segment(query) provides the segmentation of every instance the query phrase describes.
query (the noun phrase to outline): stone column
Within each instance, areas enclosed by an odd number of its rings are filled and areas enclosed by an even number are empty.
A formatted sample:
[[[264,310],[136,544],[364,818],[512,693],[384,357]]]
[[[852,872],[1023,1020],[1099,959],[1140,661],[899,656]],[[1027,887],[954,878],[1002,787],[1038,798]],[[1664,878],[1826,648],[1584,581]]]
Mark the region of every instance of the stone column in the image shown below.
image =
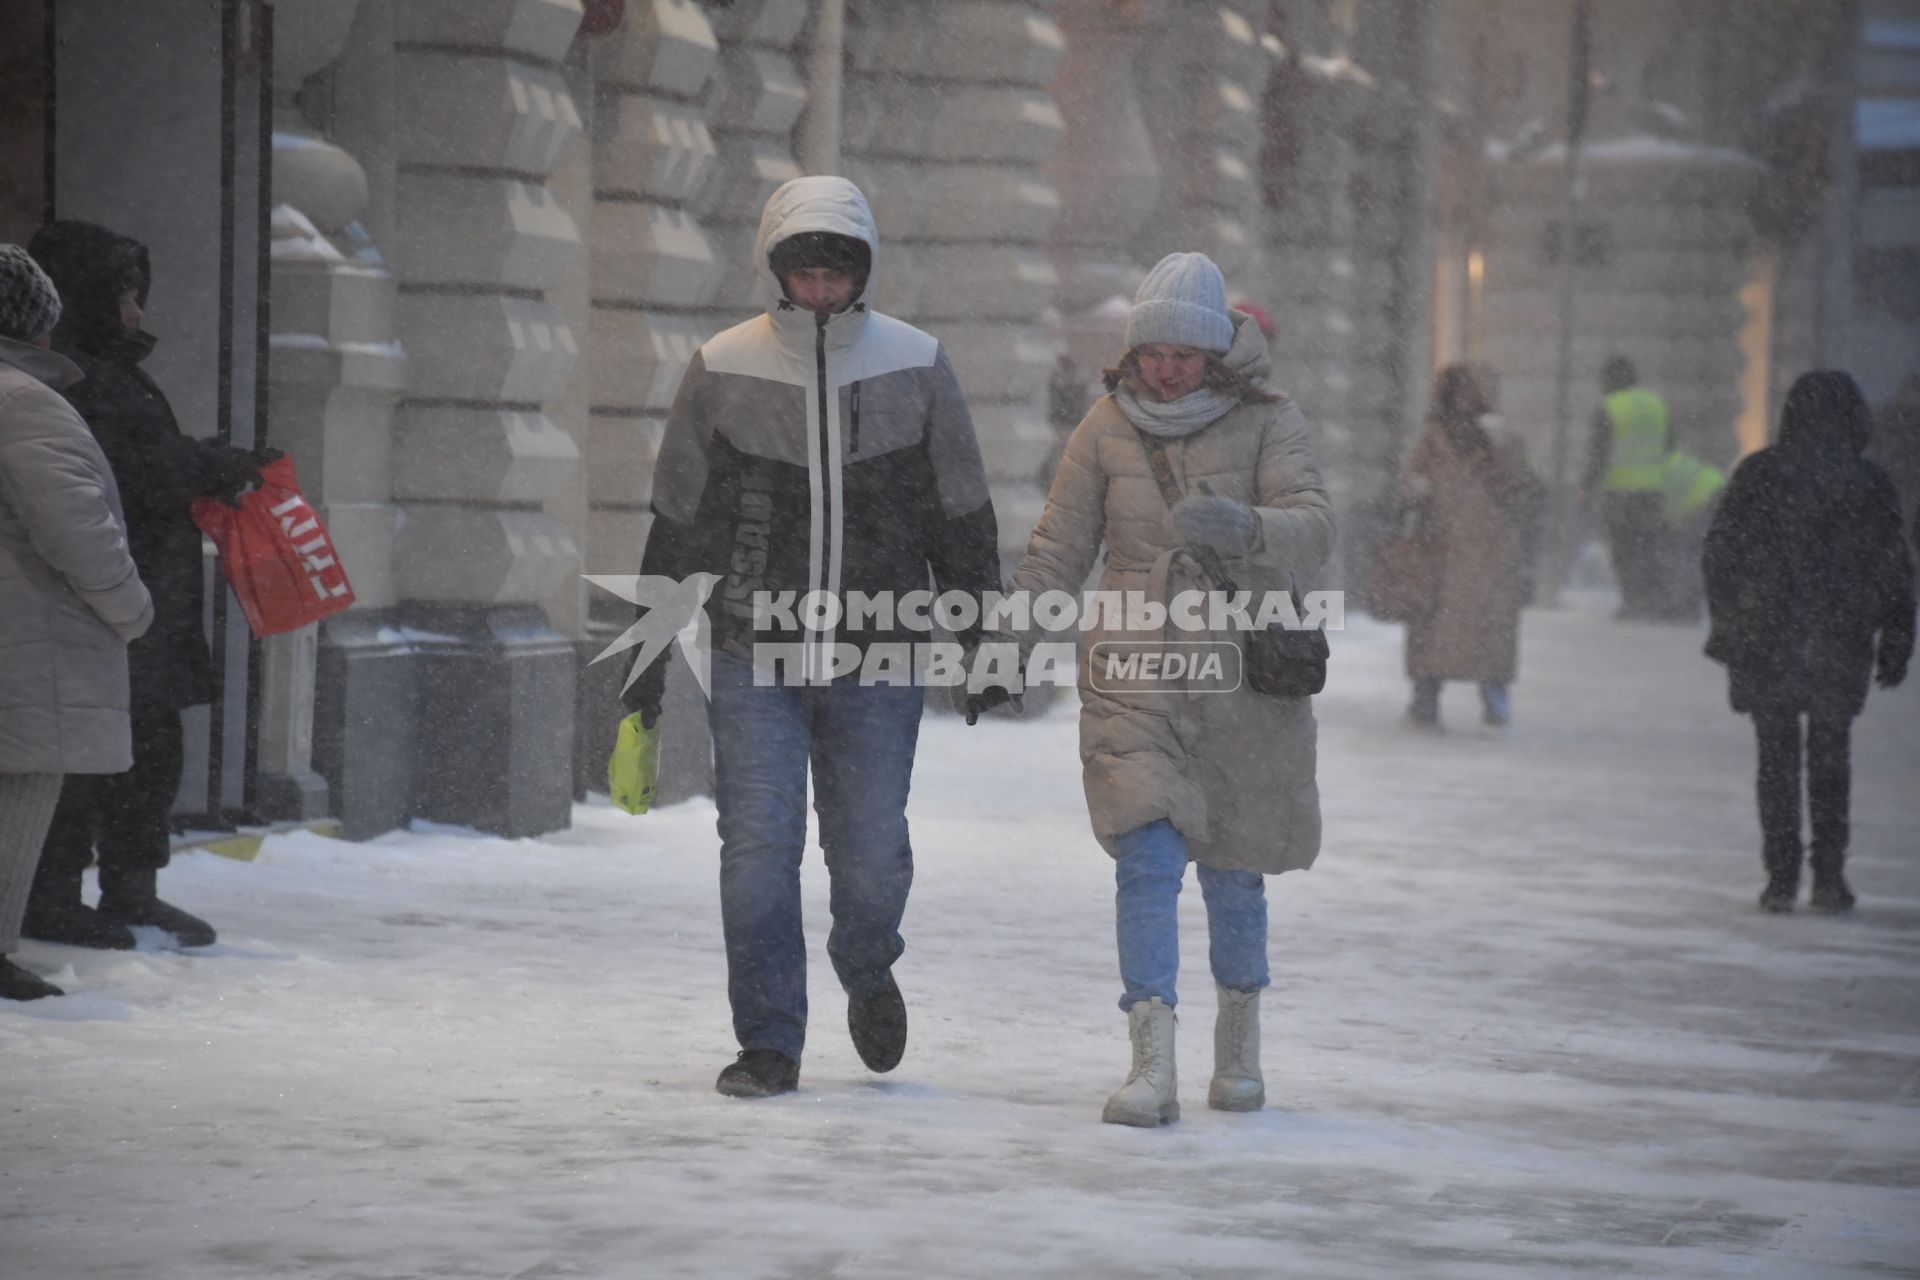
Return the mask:
[[[1147,264],[1174,250],[1206,252],[1234,285],[1237,276],[1253,267],[1258,256],[1260,195],[1255,175],[1260,149],[1259,107],[1274,60],[1261,41],[1269,6],[1266,0],[1241,0],[1237,3],[1182,5],[1164,35],[1142,51],[1140,93],[1157,105],[1147,120],[1165,178],[1160,187],[1155,212],[1138,244],[1136,258]]]
[[[720,116],[776,134],[782,150],[799,109],[798,78],[777,50],[729,50],[724,72],[720,43],[706,11],[689,0],[638,0],[628,5],[622,23],[593,47],[591,325],[587,340],[589,389],[586,572],[609,574],[638,573],[650,521],[652,467],[675,390],[695,352],[708,336],[746,314],[747,289],[726,296],[725,234],[705,221],[721,202],[713,193],[726,185],[713,126]],[[632,655],[594,665],[591,660],[632,621],[632,607],[610,595],[590,589],[578,653],[578,719],[574,746],[576,791],[605,790],[605,764],[622,711],[618,698]],[[665,802],[712,790],[704,704],[689,673],[671,656],[659,796]],[[762,32],[782,28],[789,44],[806,14],[803,4],[735,4],[725,19]],[[752,196],[748,143],[737,152],[741,194]]]
[[[305,492],[327,524],[364,610],[391,605],[394,510],[388,499],[386,464],[394,398],[404,384],[405,359],[395,339],[393,281],[361,223],[370,198],[367,176],[357,159],[322,134],[338,86],[321,72],[341,56],[353,29],[360,0],[283,0],[275,7],[274,78],[275,87],[269,405],[269,442],[292,455]],[[268,818],[309,819],[356,806],[363,798],[345,773],[333,770],[334,790],[314,767],[316,682],[322,644],[319,626],[262,640],[256,807]],[[318,745],[323,767],[331,762],[329,728],[323,724]],[[296,102],[311,84],[305,101],[321,105],[315,120]]]
[[[1136,245],[1159,205],[1165,165],[1156,151],[1141,98],[1136,64],[1145,48],[1164,36],[1175,7],[1166,0],[1119,6],[1103,0],[1057,0],[1051,11],[1062,27],[1065,51],[1048,90],[1063,120],[1063,134],[1047,165],[1061,204],[1047,246],[1058,280],[1053,300],[1061,317],[1065,388],[1089,390],[1102,369],[1119,359],[1130,300],[1144,272],[1135,257]],[[1061,420],[1057,429],[1069,432],[1074,424]]]
[[[1371,541],[1373,506],[1392,483],[1403,443],[1418,427],[1431,356],[1431,328],[1427,315],[1433,264],[1430,232],[1433,154],[1427,67],[1427,19],[1420,6],[1351,1],[1314,7],[1280,7],[1273,11],[1269,31],[1286,49],[1266,94],[1262,179],[1266,201],[1266,263],[1260,275],[1276,321],[1276,365],[1281,386],[1297,397],[1315,429],[1316,452],[1343,524],[1342,552],[1332,576],[1344,576]]]
[[[1053,442],[1046,421],[1047,384],[1055,359],[1047,309],[1057,281],[1045,248],[1060,202],[1045,167],[1065,127],[1048,91],[1064,52],[1063,34],[1038,4],[1015,0],[972,0],[928,6],[893,0],[853,0],[848,7],[843,169],[869,196],[880,231],[876,308],[924,327],[944,344],[966,393],[992,485],[1004,557],[1017,557],[1045,501],[1035,477]]]
[[[529,835],[566,826],[570,818],[574,675],[571,644],[552,627],[543,603],[569,588],[580,571],[580,554],[564,523],[545,508],[570,485],[581,461],[573,440],[548,412],[565,394],[576,356],[573,332],[548,293],[561,287],[580,245],[575,225],[547,183],[581,130],[562,66],[583,14],[579,0],[398,0],[394,10],[394,259],[399,288],[399,327],[411,360],[411,386],[398,411],[392,447],[392,487],[403,514],[396,542],[396,587],[418,656],[419,742],[412,761],[414,813],[506,835]]]

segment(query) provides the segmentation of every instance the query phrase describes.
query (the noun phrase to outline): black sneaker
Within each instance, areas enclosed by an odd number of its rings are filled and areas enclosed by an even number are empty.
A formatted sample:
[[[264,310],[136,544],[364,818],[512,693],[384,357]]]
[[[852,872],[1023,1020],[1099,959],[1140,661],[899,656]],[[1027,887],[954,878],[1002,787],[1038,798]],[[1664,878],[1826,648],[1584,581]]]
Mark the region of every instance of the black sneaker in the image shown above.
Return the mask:
[[[1809,909],[1826,914],[1839,914],[1852,910],[1857,900],[1840,872],[1825,875],[1816,872],[1809,900]]]
[[[1797,876],[1787,873],[1775,873],[1770,875],[1768,882],[1759,899],[1759,906],[1764,911],[1781,914],[1792,913],[1797,898],[1799,883]]]
[[[876,1074],[891,1071],[902,1060],[907,1038],[907,1016],[905,1004],[896,982],[890,975],[884,988],[869,996],[849,996],[848,1023],[852,1041],[863,1063]]]
[[[0,999],[26,1001],[65,994],[62,989],[45,981],[29,971],[15,965],[4,956],[0,956]]]
[[[209,923],[156,897],[143,898],[117,894],[110,891],[102,894],[99,913],[104,919],[126,926],[140,925],[157,927],[173,935],[182,947],[212,946],[218,935]]]
[[[716,1081],[716,1091],[725,1096],[740,1098],[764,1098],[797,1091],[799,1072],[799,1063],[774,1049],[757,1048],[740,1051],[735,1062],[722,1070]]]
[[[95,949],[125,950],[134,948],[137,940],[128,928],[78,901],[36,902],[30,897],[22,924],[22,936],[36,940]]]

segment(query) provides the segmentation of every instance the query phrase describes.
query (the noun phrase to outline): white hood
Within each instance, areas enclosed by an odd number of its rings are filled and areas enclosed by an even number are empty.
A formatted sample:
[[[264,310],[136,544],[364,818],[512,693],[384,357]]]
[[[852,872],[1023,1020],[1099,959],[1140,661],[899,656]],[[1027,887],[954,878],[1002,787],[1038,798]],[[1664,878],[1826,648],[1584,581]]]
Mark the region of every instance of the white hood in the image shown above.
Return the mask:
[[[851,181],[839,176],[815,175],[787,181],[770,196],[763,212],[755,245],[758,282],[755,301],[768,313],[775,313],[786,294],[768,262],[769,253],[778,242],[803,232],[829,232],[863,240],[868,245],[872,260],[865,287],[857,300],[871,308],[878,263],[878,239],[874,220],[863,194]]]

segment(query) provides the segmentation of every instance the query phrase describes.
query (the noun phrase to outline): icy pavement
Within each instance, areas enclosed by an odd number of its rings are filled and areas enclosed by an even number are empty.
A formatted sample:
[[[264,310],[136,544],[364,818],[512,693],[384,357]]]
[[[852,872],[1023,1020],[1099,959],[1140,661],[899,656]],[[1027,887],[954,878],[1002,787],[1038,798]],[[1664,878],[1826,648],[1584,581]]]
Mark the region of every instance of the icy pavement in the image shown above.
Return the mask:
[[[0,1012],[0,1270],[8,1280],[480,1277],[1739,1277],[1920,1276],[1920,687],[1878,696],[1856,732],[1854,918],[1761,916],[1748,723],[1732,716],[1695,630],[1619,625],[1589,599],[1566,611],[1529,613],[1513,737],[1477,737],[1470,689],[1450,687],[1447,711],[1466,729],[1435,740],[1402,732],[1398,631],[1367,624],[1337,639],[1332,692],[1319,700],[1327,839],[1319,868],[1272,882],[1274,987],[1265,1005],[1269,1109],[1247,1117],[1205,1108],[1213,1005],[1197,891],[1186,894],[1181,1123],[1155,1132],[1097,1123],[1128,1056],[1111,943],[1110,864],[1087,836],[1068,705],[1029,725],[928,721],[912,810],[919,871],[899,974],[914,1017],[907,1061],[887,1078],[860,1069],[823,955],[825,874],[809,855],[814,1029],[799,1096],[740,1103],[710,1091],[732,1050],[723,995],[711,806],[696,802],[637,820],[590,804],[567,834],[519,843],[433,828],[357,846],[307,835],[272,838],[255,864],[184,854],[162,885],[223,930],[217,949],[100,954],[28,943],[20,958],[74,994]]]

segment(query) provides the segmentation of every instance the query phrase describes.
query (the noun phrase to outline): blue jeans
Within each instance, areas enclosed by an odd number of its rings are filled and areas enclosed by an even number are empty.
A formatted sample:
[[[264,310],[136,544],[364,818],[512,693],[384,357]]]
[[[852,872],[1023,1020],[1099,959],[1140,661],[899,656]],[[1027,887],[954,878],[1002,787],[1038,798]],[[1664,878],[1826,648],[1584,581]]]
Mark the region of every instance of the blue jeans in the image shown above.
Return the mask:
[[[1187,839],[1164,818],[1117,836],[1116,927],[1123,992],[1119,1007],[1128,1011],[1134,1004],[1157,996],[1170,1006],[1178,1004],[1175,986],[1179,964],[1177,902],[1189,857]],[[1267,916],[1263,876],[1257,872],[1221,870],[1200,864],[1197,872],[1208,916],[1212,975],[1220,985],[1242,992],[1264,988],[1270,982],[1267,958]]]
[[[805,845],[808,768],[811,763],[819,837],[830,879],[829,957],[844,989],[867,996],[885,988],[891,967],[905,948],[899,930],[912,878],[912,857],[905,814],[924,691],[914,687],[862,687],[852,678],[813,688],[754,687],[751,663],[716,652],[713,658],[709,717],[714,746],[723,926],[735,1034],[742,1048],[773,1048],[798,1061],[804,1046],[807,1013],[805,940],[802,926],[800,870]]]

